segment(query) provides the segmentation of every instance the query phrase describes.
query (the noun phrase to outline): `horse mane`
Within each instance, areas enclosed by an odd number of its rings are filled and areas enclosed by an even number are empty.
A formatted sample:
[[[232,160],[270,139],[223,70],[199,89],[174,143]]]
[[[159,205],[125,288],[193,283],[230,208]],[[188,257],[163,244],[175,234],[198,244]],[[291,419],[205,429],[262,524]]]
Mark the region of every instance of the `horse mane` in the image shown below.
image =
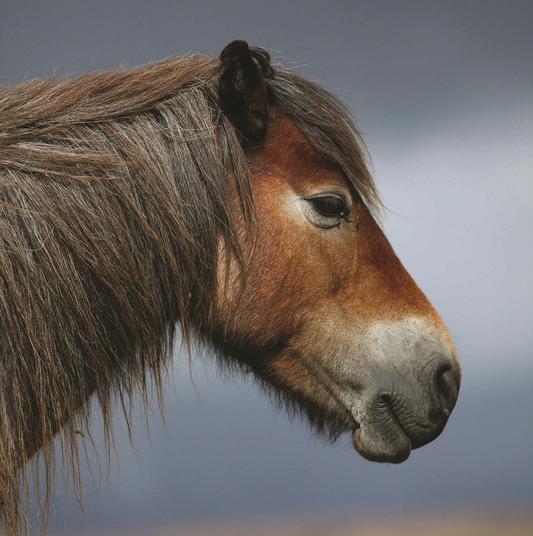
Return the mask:
[[[220,240],[236,259],[243,259],[228,204],[228,176],[233,175],[249,229],[253,229],[253,205],[246,144],[219,103],[220,59],[186,55],[136,69],[87,74],[74,80],[52,77],[0,89],[0,518],[11,533],[17,534],[29,500],[30,470],[27,461],[35,455],[34,475],[44,491],[40,500],[45,521],[54,484],[55,446],[52,438],[58,433],[64,462],[79,487],[79,457],[90,434],[91,406],[100,406],[107,445],[112,441],[111,414],[114,404],[122,408],[129,426],[132,396],[137,393],[145,404],[154,388],[160,402],[163,383],[177,333],[187,341],[197,337],[209,345],[216,305],[216,272]],[[345,107],[328,92],[292,72],[272,66],[266,81],[272,104],[295,121],[312,146],[339,164],[371,209],[378,210],[379,200],[367,166],[360,134]],[[85,402],[94,393],[93,404]]]

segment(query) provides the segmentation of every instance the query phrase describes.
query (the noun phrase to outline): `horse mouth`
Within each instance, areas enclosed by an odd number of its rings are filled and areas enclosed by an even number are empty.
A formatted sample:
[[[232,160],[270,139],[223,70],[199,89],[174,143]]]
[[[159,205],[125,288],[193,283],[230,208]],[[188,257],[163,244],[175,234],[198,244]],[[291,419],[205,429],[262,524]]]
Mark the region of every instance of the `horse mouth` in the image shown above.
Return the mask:
[[[382,399],[371,406],[365,416],[358,420],[354,418],[355,424],[352,433],[352,443],[356,451],[364,458],[373,462],[398,464],[407,460],[413,448],[412,443],[402,426],[391,405],[387,401]]]
[[[396,464],[404,462],[409,456],[412,450],[419,448],[431,442],[441,434],[456,403],[460,380],[460,371],[458,367],[453,368],[447,360],[442,360],[441,364],[432,368],[426,367],[429,379],[421,384],[423,378],[417,377],[418,381],[413,380],[393,383],[394,377],[390,380],[392,386],[384,388],[379,386],[365,391],[351,401],[350,411],[356,424],[352,429],[352,443],[357,452],[363,457],[371,461]]]

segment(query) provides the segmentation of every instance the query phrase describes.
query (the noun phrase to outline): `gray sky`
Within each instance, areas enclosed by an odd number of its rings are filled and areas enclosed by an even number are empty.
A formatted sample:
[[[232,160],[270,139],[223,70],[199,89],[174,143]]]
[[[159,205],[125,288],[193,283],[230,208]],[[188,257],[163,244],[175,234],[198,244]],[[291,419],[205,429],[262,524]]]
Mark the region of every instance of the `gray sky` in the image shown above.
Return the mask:
[[[88,521],[89,525],[243,515],[297,513],[338,510],[431,508],[444,504],[486,504],[533,500],[533,467],[529,458],[533,435],[530,393],[533,383],[533,4],[530,0],[429,2],[425,1],[198,1],[59,1],[0,0],[0,84],[63,71],[77,73],[125,64],[131,67],[187,52],[217,53],[231,40],[238,37],[267,48],[288,67],[297,69],[342,97],[354,111],[366,135],[378,184],[390,211],[384,226],[400,258],[441,314],[452,333],[463,362],[464,378],[459,403],[443,436],[398,467],[372,465],[358,457],[346,441],[332,448],[308,437],[304,426],[289,423],[241,379],[223,383],[210,369],[195,365],[200,399],[192,387],[186,364],[176,376],[176,395],[169,389],[166,414],[170,440],[156,418],[153,422],[151,448],[141,424],[137,435],[141,466],[121,433],[118,437],[120,455],[118,492],[113,464],[110,488],[95,498],[94,486],[88,485]],[[71,505],[66,523],[79,524],[79,512]]]

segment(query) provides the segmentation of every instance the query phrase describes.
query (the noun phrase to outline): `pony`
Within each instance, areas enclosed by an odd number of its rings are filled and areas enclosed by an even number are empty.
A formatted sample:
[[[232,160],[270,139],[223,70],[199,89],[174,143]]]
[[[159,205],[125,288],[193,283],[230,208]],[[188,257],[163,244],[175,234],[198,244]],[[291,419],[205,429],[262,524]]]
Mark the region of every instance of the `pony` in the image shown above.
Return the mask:
[[[112,407],[120,405],[129,419],[133,395],[145,400],[154,389],[159,398],[176,339],[208,349],[224,367],[250,374],[292,414],[302,415],[316,432],[332,440],[349,432],[356,451],[369,461],[399,463],[441,433],[457,400],[461,371],[457,352],[443,321],[399,261],[378,223],[382,206],[367,161],[364,141],[348,109],[330,93],[295,73],[274,65],[266,51],[235,40],[217,57],[185,56],[134,69],[86,74],[76,79],[50,77],[0,89],[0,508],[3,525],[15,535],[26,522],[31,458],[39,460],[43,510],[47,510],[53,485],[55,446],[58,441],[68,468],[79,475],[79,452],[90,438],[89,419],[95,405],[102,411],[106,440],[110,440]]]

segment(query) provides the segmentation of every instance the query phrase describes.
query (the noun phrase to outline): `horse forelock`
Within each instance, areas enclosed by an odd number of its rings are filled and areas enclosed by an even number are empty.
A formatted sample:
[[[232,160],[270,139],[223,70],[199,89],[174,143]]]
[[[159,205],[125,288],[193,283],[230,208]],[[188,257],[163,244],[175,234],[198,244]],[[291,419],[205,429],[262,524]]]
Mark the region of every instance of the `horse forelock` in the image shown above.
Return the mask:
[[[290,116],[314,149],[327,158],[340,165],[348,180],[363,199],[374,216],[379,218],[383,207],[376,186],[369,168],[369,155],[361,132],[354,117],[343,103],[328,91],[293,72],[281,70],[276,72],[276,76],[270,82],[271,88],[276,97],[276,106],[283,112]]]
[[[246,154],[233,127],[218,106],[216,92],[220,60],[192,56],[173,59],[131,71],[123,70],[86,75],[71,81],[52,78],[0,89],[0,512],[7,527],[16,534],[25,496],[20,491],[28,488],[28,469],[24,468],[19,481],[19,469],[43,446],[45,510],[53,484],[54,436],[59,430],[66,464],[78,479],[79,440],[90,439],[88,398],[94,391],[103,415],[106,438],[111,439],[110,416],[115,397],[130,421],[129,397],[137,391],[146,402],[151,384],[159,397],[178,324],[186,340],[194,332],[209,341],[216,304],[216,272],[220,242],[240,260],[241,251],[228,203],[228,174],[234,178],[247,226],[253,228],[253,200]],[[344,107],[327,92],[295,74],[274,67],[267,80],[276,108],[293,119],[311,145],[339,165],[370,207],[377,210],[380,205],[357,129]]]

